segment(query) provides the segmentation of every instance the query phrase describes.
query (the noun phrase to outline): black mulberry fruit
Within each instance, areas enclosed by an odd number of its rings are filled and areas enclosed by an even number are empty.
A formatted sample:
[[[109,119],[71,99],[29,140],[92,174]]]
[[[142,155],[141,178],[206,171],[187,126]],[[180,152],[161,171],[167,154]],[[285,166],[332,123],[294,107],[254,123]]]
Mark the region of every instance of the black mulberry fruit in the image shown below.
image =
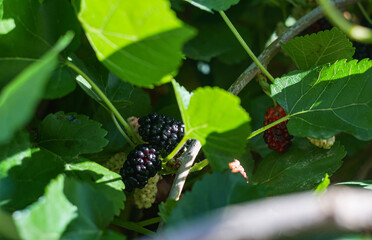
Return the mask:
[[[163,150],[167,153],[170,153],[178,144],[184,136],[184,124],[181,122],[169,117],[155,113],[152,113],[147,116],[141,118],[137,121],[140,125],[138,130],[140,135],[144,141],[154,146],[159,150]]]
[[[159,152],[155,148],[147,144],[143,144],[138,146],[133,150],[129,154],[123,166],[120,170],[120,174],[126,187],[126,190],[131,191],[135,188],[143,188],[148,183],[148,179],[156,175],[157,171],[161,170],[161,161],[159,158]]]
[[[291,139],[294,137],[288,133],[287,124],[288,120],[280,123],[268,129],[264,133],[264,139],[267,144],[269,148],[277,151],[282,152],[286,151],[291,144],[292,144]],[[265,119],[264,124],[265,126],[276,121],[285,116],[286,116],[286,112],[284,110],[281,106],[277,105],[278,106],[272,106],[268,108],[265,115]]]

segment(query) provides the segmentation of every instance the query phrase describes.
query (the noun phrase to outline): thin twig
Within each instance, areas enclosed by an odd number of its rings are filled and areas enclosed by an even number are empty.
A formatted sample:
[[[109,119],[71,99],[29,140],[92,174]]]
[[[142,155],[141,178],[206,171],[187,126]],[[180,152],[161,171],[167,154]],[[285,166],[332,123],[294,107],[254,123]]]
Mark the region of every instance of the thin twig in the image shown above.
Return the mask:
[[[260,55],[257,59],[265,66],[267,66],[272,58],[278,53],[281,47],[279,43],[286,43],[307,28],[312,24],[324,16],[321,8],[317,7],[297,21],[295,25],[288,29],[275,41],[266,48]],[[256,75],[260,70],[256,64],[252,63],[238,78],[232,85],[228,90],[230,92],[236,95],[238,95],[242,90]],[[363,0],[334,0],[333,3],[339,8],[341,8],[361,1]]]

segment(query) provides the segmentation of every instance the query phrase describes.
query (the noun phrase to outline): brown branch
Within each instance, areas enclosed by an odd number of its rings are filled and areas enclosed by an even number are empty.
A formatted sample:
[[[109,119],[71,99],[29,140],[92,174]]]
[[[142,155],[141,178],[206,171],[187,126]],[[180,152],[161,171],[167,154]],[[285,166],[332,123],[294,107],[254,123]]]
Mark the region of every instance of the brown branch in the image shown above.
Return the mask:
[[[321,8],[317,7],[297,21],[295,25],[288,29],[275,41],[271,44],[262,52],[258,58],[261,63],[265,66],[267,66],[272,58],[278,53],[281,47],[279,43],[286,43],[307,28],[312,24],[324,16]],[[236,95],[238,95],[243,88],[253,79],[260,70],[256,64],[252,63],[238,78],[231,86],[228,91]],[[334,0],[333,2],[338,8],[342,8],[355,3],[362,1],[363,0]]]
[[[193,163],[201,148],[201,145],[199,141],[195,140],[193,140],[188,150],[180,157],[181,165],[177,172],[168,198],[176,200],[179,200],[181,193],[187,177],[193,164]]]
[[[301,193],[284,196],[265,199],[253,202],[230,206],[214,211],[197,220],[193,219],[178,226],[159,233],[155,238],[164,240],[171,239],[185,240],[198,239],[202,240],[221,239],[237,240],[240,239],[257,239],[261,240],[270,239],[304,239],[321,237],[325,237],[336,234],[341,235],[345,233],[368,231],[372,231],[372,191],[358,188],[336,187],[332,187],[328,192],[323,195],[316,195],[312,192]]]

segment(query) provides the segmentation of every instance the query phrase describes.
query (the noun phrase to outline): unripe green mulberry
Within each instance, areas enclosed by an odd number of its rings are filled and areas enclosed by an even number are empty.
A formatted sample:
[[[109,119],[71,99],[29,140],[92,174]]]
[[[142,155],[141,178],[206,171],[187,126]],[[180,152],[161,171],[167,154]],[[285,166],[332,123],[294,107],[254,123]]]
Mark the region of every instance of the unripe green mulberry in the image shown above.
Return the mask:
[[[103,166],[114,172],[119,173],[123,165],[126,158],[125,154],[123,152],[119,152],[110,158],[107,162],[103,164]]]
[[[148,183],[144,188],[140,189],[135,189],[133,197],[134,197],[134,202],[137,208],[141,209],[146,208],[144,209],[150,208],[155,201],[157,192],[157,184],[161,177],[158,173],[156,175],[148,180]]]
[[[315,139],[308,137],[307,137],[310,142],[314,145],[320,148],[326,149],[330,149],[333,145],[335,142],[335,136],[332,137],[327,139]]]

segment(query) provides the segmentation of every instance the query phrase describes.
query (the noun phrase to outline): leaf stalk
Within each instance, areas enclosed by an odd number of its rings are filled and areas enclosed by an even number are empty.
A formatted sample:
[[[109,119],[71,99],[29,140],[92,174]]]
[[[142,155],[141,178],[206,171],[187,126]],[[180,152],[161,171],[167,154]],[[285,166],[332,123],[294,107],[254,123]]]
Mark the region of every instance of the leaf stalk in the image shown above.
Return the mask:
[[[272,76],[267,70],[261,63],[249,47],[240,34],[232,23],[227,16],[223,11],[218,11],[225,22],[237,39],[242,46],[248,54],[260,69],[267,77],[271,82],[274,82],[274,78]]]
[[[137,136],[116,108],[102,91],[87,74],[84,73],[81,69],[71,62],[70,61],[66,61],[66,65],[80,75],[91,85],[93,89],[102,100],[105,103],[112,113],[118,120],[123,126],[125,129],[137,143],[141,143],[140,142]],[[122,131],[126,137],[124,138],[133,146],[135,145],[129,138],[125,133],[126,132]]]

